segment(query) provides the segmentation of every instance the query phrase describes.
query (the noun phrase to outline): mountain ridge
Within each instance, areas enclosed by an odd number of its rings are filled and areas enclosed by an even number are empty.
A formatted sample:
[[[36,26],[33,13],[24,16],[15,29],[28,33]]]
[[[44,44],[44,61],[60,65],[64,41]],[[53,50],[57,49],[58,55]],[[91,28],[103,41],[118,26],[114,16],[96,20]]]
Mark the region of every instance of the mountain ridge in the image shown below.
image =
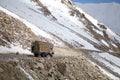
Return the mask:
[[[115,32],[119,34],[120,34],[119,30],[120,30],[119,26],[120,26],[119,22],[120,12],[120,4],[115,2],[111,3],[87,3],[89,4],[85,3],[87,4],[76,3],[76,5],[83,9],[83,10],[95,18],[101,22],[105,24]]]

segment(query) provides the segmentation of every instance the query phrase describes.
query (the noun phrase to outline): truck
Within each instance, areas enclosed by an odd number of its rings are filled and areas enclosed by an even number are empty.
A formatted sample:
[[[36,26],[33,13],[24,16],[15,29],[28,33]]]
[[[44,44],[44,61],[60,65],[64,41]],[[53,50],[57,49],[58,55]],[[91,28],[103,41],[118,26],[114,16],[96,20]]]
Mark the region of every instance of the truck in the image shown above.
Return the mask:
[[[31,48],[31,52],[34,53],[35,58],[36,57],[40,56],[43,57],[47,57],[48,56],[53,57],[54,52],[53,51],[53,44],[48,42],[39,41],[35,41],[33,42],[32,43]]]

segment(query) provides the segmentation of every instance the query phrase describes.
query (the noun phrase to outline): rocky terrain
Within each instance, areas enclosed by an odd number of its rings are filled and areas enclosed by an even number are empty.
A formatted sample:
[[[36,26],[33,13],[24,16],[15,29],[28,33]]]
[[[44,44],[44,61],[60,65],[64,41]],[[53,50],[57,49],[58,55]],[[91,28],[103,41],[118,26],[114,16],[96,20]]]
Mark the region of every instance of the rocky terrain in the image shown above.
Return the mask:
[[[0,54],[0,80],[110,80],[110,78],[103,74],[97,66],[92,65],[88,58],[84,57],[83,53],[79,52],[76,52],[74,51],[70,54],[68,55],[70,56],[64,56],[65,53],[61,56],[59,54],[55,54],[53,58],[48,58],[34,57],[30,55],[26,55],[12,54]],[[75,53],[78,55],[72,56],[71,54],[73,54]],[[62,51],[64,52],[63,50],[60,51]]]

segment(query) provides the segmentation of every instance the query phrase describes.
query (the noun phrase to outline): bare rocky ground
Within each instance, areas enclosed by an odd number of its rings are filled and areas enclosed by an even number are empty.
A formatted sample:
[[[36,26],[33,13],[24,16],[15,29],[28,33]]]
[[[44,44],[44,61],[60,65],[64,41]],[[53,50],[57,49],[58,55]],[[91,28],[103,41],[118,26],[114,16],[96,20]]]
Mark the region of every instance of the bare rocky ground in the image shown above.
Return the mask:
[[[0,54],[0,80],[110,80],[107,76],[102,73],[97,66],[93,66],[88,59],[84,56],[82,52],[71,49],[55,48],[55,51],[56,53],[53,58],[47,58],[35,57],[31,55],[27,55],[11,54]],[[60,55],[56,52],[60,50],[60,52],[61,50]],[[74,57],[72,54],[74,54],[75,53]]]

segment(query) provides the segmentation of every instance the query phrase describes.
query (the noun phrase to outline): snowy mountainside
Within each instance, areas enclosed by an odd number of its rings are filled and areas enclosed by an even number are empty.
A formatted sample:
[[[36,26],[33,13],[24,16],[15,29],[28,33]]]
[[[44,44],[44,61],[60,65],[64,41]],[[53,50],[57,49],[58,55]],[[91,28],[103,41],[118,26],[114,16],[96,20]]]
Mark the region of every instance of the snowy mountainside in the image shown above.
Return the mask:
[[[74,3],[86,12],[101,22],[108,26],[114,31],[119,34],[120,34],[120,21],[119,23],[120,19],[119,16],[120,18],[120,4],[118,3],[101,3],[97,4],[91,3],[86,4],[78,3]]]
[[[0,46],[1,44],[0,49],[0,53],[14,53],[18,52],[24,54],[31,54],[30,50],[31,48],[31,43],[36,40],[45,41],[46,41],[53,43],[55,46],[60,45],[58,46],[62,46],[65,44],[62,41],[46,32],[42,30],[41,30],[37,27],[23,19],[13,13],[12,13],[5,9],[1,7],[0,8]]]
[[[100,23],[96,20],[87,14],[79,8],[74,5],[70,0],[1,0],[0,3],[0,7],[1,5],[4,9],[5,8],[13,13],[14,13],[24,19],[38,27],[40,29],[45,31],[51,35],[53,35],[59,39],[60,40],[64,42],[67,46],[77,48],[91,50],[99,51],[118,52],[120,51],[120,37],[118,36],[113,32],[106,26],[104,24]],[[15,4],[13,3],[16,2]]]

